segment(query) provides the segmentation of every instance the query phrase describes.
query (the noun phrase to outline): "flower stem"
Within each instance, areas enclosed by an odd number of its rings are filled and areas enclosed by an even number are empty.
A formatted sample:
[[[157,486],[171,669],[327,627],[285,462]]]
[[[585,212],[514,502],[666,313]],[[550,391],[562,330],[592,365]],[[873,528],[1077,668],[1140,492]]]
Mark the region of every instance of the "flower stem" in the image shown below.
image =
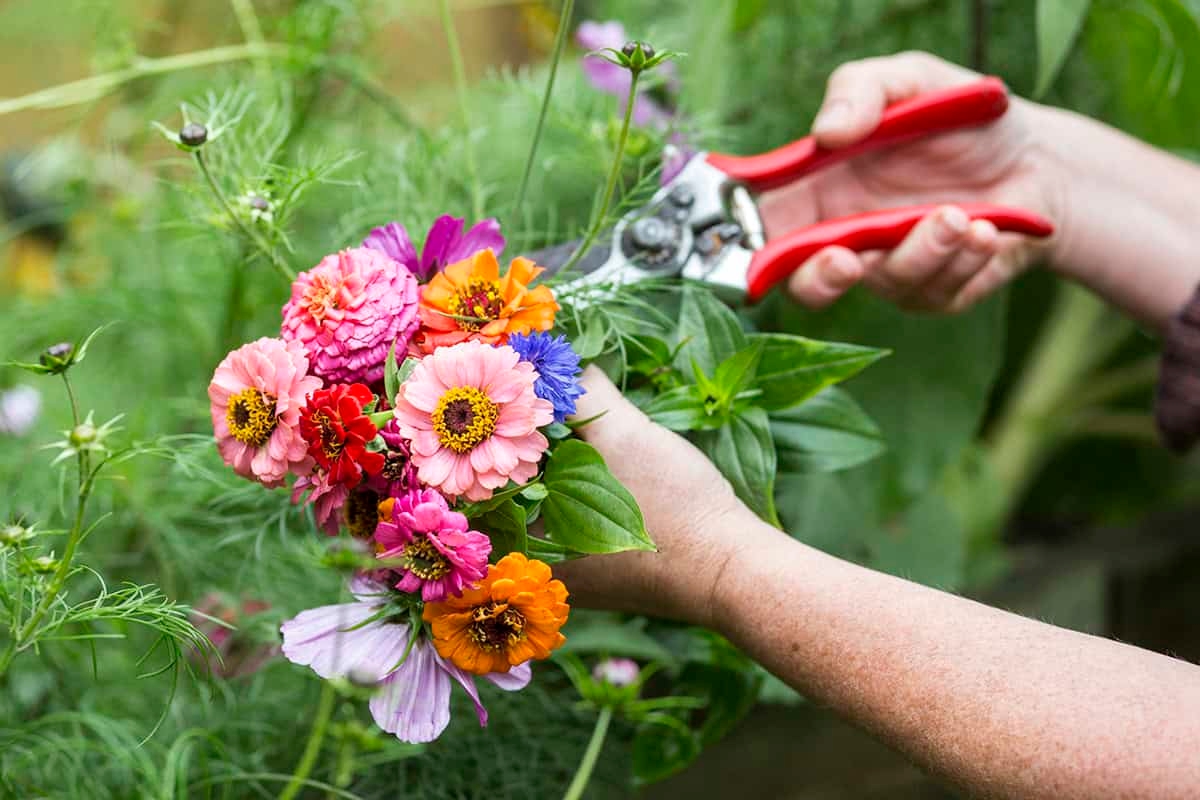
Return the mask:
[[[260,234],[247,226],[230,205],[225,195],[211,173],[201,150],[197,148],[194,152],[195,160],[210,189],[230,219],[239,230],[265,254],[282,277],[290,284],[296,277],[296,273],[279,257],[277,252],[264,240]]]
[[[604,743],[613,712],[611,707],[606,707],[601,710],[596,722],[592,735],[576,773],[564,796],[564,800],[580,800],[588,784]]]
[[[441,17],[454,76],[456,92],[466,136],[465,165],[471,184],[472,208],[475,219],[483,217],[483,200],[473,146],[470,136],[470,117],[467,93],[467,84],[464,63],[450,6],[450,0],[441,0]]]
[[[94,483],[94,475],[89,472],[90,466],[89,451],[82,447],[77,450],[78,482],[76,511],[65,549],[49,585],[39,602],[24,625],[17,631],[0,657],[0,676],[5,675],[14,658],[27,644],[64,587],[71,571],[71,565],[84,531],[84,521],[87,503]],[[76,398],[66,371],[61,374],[71,406],[73,423],[73,428],[79,426],[80,420]]]
[[[87,78],[55,86],[29,94],[13,98],[0,98],[0,115],[26,110],[59,108],[93,101],[110,93],[125,84],[143,77],[166,74],[189,69],[251,59],[283,59],[293,54],[292,48],[281,45],[248,43],[214,48],[156,59],[137,58],[127,67]]]
[[[279,796],[279,800],[293,800],[306,781],[320,752],[335,704],[336,693],[332,684],[326,681],[323,685],[316,717],[303,753],[291,779]]]
[[[514,218],[518,218],[523,203],[535,158],[540,142],[551,99],[557,71],[563,51],[573,12],[574,0],[564,0],[561,12],[545,90],[538,118],[524,170],[517,194],[512,214]]]
[[[613,164],[608,179],[599,212],[591,224],[582,242],[563,267],[559,274],[568,273],[588,251],[604,226],[619,177],[622,171],[624,155],[632,119],[640,73],[632,69],[629,93],[627,97],[624,116]]]
[[[265,44],[262,28],[253,7],[251,0],[230,0],[233,10],[246,42],[252,46],[262,48]],[[271,79],[271,69],[269,57],[260,55],[256,58],[255,65],[258,80],[265,84]]]

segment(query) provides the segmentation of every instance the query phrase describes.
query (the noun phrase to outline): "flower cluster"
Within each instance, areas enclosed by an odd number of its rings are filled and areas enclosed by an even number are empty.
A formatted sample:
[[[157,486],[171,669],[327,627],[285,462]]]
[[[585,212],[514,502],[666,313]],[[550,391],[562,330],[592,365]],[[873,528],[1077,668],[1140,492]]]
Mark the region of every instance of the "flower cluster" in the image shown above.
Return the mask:
[[[575,412],[581,361],[565,337],[551,334],[559,307],[550,288],[536,283],[543,269],[519,256],[502,271],[498,257],[505,243],[494,220],[485,220],[464,233],[464,220],[446,216],[435,222],[420,253],[397,222],[372,230],[360,247],[344,249],[296,277],[277,338],[260,338],[230,353],[217,368],[209,388],[213,426],[221,456],[238,474],[272,488],[291,482],[293,502],[311,507],[319,526],[329,535],[347,534],[364,555],[349,586],[355,602],[310,609],[282,624],[282,654],[327,679],[345,678],[377,687],[369,707],[379,727],[407,742],[435,739],[448,724],[451,677],[467,691],[486,724],[473,676],[513,691],[530,682],[530,661],[544,659],[565,640],[560,630],[568,618],[567,590],[545,564],[515,550],[497,559],[491,535],[467,515],[501,491],[517,491],[539,476],[552,442],[545,430]]]

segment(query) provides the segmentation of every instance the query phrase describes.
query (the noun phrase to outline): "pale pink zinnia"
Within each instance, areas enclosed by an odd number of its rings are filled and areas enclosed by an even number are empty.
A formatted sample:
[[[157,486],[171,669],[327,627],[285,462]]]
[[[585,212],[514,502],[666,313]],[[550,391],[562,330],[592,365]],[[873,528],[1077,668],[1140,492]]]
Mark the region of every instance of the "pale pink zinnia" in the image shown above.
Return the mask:
[[[365,248],[352,248],[328,256],[312,269],[299,275],[293,283],[291,299],[283,308],[282,338],[301,342],[313,363],[313,372],[331,383],[377,382],[382,379],[388,350],[395,344],[396,352],[403,354],[418,325],[419,288],[416,280],[406,267],[378,251]]]
[[[450,510],[445,499],[436,490],[426,489],[407,493],[391,502],[390,515],[378,524],[374,534],[377,543],[383,548],[378,557],[395,563],[392,567],[400,576],[395,588],[408,593],[419,593],[425,602],[443,601],[448,596],[460,596],[465,588],[476,583],[486,575],[491,543],[486,535],[469,529],[468,519],[462,514]]]
[[[471,501],[485,500],[510,481],[523,485],[537,474],[538,463],[549,442],[537,428],[553,422],[553,405],[535,394],[536,371],[530,363],[521,361],[517,352],[508,346],[494,347],[474,340],[438,349],[421,361],[399,389],[394,413],[402,435],[411,441],[413,463],[417,467],[419,481],[452,497],[464,496]]]
[[[321,387],[321,379],[308,375],[309,361],[300,343],[265,337],[231,352],[218,366],[208,389],[214,431],[221,456],[238,474],[272,488],[282,486],[288,471],[303,474],[311,469],[308,447],[300,432],[300,416],[308,395]]]

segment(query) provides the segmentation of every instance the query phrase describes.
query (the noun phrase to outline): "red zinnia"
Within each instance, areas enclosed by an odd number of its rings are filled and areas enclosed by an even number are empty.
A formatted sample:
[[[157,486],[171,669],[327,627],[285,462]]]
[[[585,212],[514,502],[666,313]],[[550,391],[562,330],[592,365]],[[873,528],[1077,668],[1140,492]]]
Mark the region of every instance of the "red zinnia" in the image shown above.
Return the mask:
[[[308,452],[322,468],[328,471],[328,483],[353,487],[359,484],[365,475],[374,476],[381,472],[385,463],[384,453],[368,451],[365,446],[377,436],[377,427],[363,412],[363,407],[374,399],[374,395],[363,383],[335,385],[312,393],[300,421],[301,433],[309,446]]]

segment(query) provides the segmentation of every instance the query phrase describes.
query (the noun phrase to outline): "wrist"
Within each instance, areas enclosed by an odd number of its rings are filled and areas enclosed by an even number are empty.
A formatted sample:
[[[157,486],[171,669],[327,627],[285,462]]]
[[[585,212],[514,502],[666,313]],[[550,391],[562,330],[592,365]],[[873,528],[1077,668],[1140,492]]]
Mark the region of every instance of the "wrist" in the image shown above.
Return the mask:
[[[745,508],[743,515],[730,515],[721,531],[721,540],[726,543],[719,566],[708,585],[708,591],[700,601],[703,617],[695,623],[713,630],[735,643],[744,631],[746,616],[764,596],[764,585],[770,585],[769,573],[779,568],[794,555],[793,550],[804,547],[786,533],[764,522]]]

